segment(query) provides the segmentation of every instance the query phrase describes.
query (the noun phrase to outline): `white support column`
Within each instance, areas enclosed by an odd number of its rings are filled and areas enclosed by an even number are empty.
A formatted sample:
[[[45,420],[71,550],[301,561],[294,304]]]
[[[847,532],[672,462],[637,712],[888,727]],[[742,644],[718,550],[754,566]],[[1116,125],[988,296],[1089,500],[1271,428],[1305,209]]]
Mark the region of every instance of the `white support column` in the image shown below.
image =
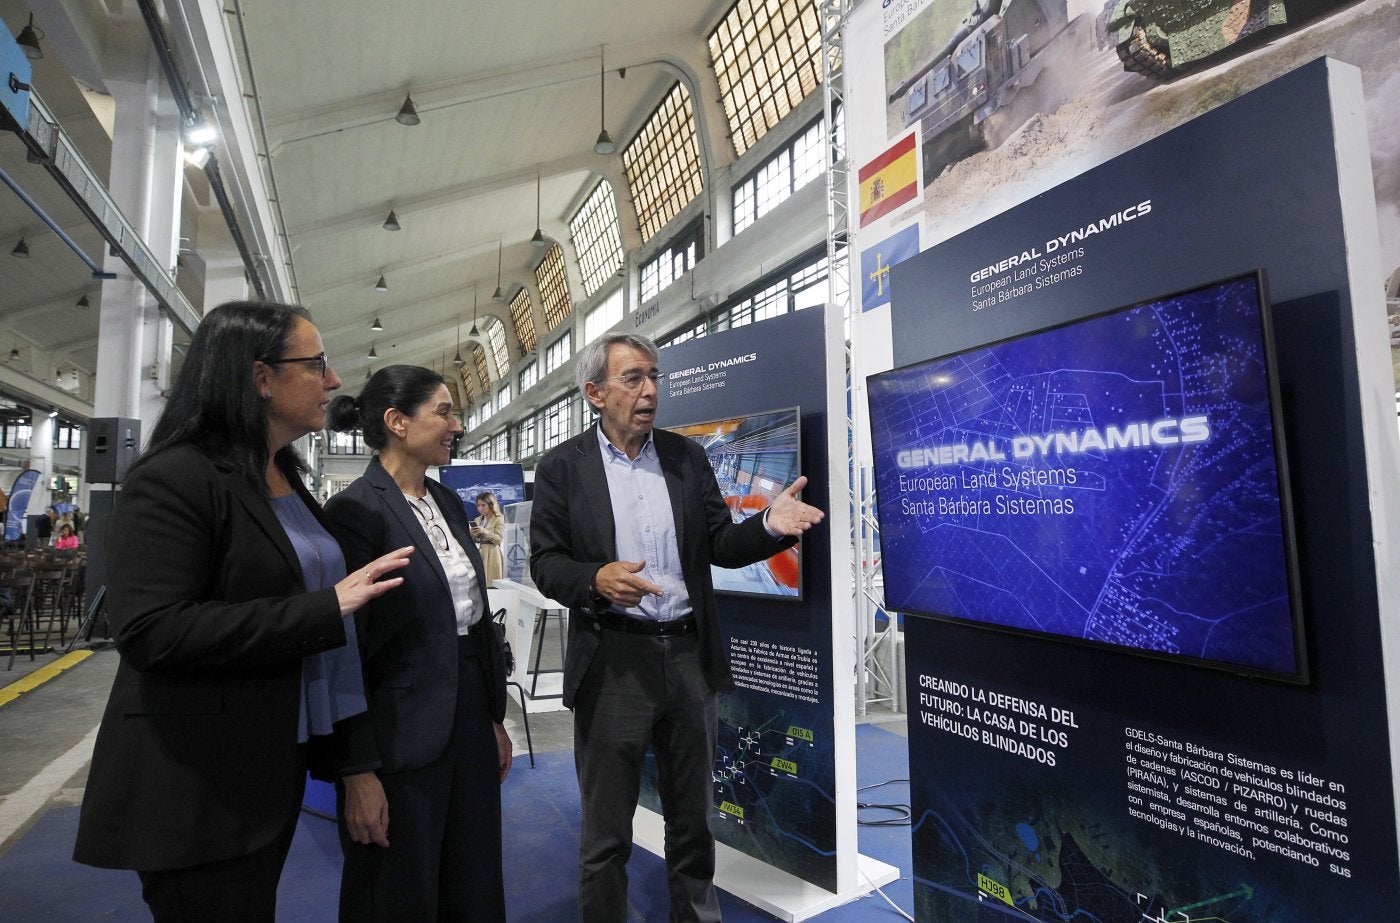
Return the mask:
[[[126,62],[125,72],[107,80],[116,104],[109,187],[115,200],[152,252],[169,268],[174,266],[177,254],[182,167],[179,114],[155,55],[145,50]],[[94,396],[94,416],[142,419],[144,436],[148,436],[163,404],[160,375],[169,365],[171,339],[168,320],[161,317],[157,304],[120,259],[108,256],[104,268],[118,277],[104,283],[101,301],[100,340]]]
[[[28,511],[28,516],[44,512],[52,502],[50,486],[54,472],[53,457],[54,419],[49,416],[50,407],[31,407],[31,439],[29,468],[38,472],[40,476],[31,494]]]

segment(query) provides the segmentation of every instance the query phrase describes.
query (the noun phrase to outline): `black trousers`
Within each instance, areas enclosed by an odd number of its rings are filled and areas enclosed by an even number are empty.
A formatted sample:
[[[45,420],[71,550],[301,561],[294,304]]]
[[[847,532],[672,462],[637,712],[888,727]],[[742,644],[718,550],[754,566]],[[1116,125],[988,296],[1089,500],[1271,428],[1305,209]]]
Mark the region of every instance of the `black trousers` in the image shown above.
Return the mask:
[[[296,828],[299,812],[294,812],[286,828],[272,843],[249,855],[184,869],[138,872],[142,885],[142,896],[151,911],[155,923],[274,923],[278,883]]]
[[[656,637],[603,630],[601,644],[576,694],[574,713],[576,767],[581,795],[580,918],[585,923],[620,923],[628,918],[626,865],[631,852],[633,819],[638,800],[645,753],[651,747],[657,760],[659,790],[665,822],[665,850],[671,921],[720,921],[720,911],[714,886],[715,842],[708,823],[713,799],[713,764],[717,733],[717,697],[706,681],[700,665],[697,636]]]
[[[434,762],[418,769],[379,774],[388,802],[388,847],[358,844],[350,839],[344,821],[344,788],[337,785],[338,823],[344,858],[340,900],[341,921],[480,921],[494,923],[506,920],[501,851],[501,813],[499,767],[494,726],[490,714],[482,635],[459,637],[458,695],[453,731],[445,752]]]

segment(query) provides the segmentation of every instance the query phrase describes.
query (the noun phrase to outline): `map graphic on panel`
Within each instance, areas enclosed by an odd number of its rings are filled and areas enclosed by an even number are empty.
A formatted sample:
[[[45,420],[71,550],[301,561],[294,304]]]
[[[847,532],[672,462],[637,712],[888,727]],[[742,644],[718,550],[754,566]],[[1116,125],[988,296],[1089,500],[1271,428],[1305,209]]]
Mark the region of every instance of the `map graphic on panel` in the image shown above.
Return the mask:
[[[1251,275],[874,376],[868,385],[887,607],[1206,661],[1234,669],[1296,678],[1301,673],[1291,582],[1291,534],[1276,456],[1276,435],[1258,276]]]

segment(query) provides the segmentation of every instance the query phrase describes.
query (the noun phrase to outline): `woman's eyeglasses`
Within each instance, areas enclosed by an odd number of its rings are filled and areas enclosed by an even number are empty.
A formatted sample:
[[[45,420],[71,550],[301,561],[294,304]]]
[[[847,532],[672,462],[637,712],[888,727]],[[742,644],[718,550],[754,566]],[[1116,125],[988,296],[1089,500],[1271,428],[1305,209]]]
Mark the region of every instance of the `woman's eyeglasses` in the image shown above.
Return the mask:
[[[410,498],[410,505],[423,521],[424,528],[440,552],[446,553],[451,548],[446,532],[441,525],[437,523],[433,506],[424,498]]]
[[[323,352],[315,356],[281,358],[277,359],[267,358],[260,359],[265,365],[276,365],[301,362],[316,363],[315,367],[320,377],[325,377],[328,366],[326,354]]]

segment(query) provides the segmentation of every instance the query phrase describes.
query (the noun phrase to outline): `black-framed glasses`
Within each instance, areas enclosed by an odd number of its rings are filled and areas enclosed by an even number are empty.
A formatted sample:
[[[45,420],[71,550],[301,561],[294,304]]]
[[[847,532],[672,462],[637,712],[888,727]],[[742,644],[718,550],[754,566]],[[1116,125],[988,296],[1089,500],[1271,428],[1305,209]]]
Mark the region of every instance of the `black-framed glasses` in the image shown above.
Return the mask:
[[[617,381],[625,389],[631,391],[637,390],[648,380],[657,385],[662,378],[662,374],[656,371],[649,372],[633,371],[621,375],[610,376],[608,380]]]
[[[263,358],[259,360],[268,365],[276,365],[302,362],[315,363],[319,376],[325,377],[328,367],[327,357],[325,351],[315,356],[281,358],[277,359]]]
[[[439,551],[445,553],[449,551],[450,546],[446,531],[436,521],[436,517],[433,506],[424,498],[410,498],[410,505],[422,520],[423,527]]]

